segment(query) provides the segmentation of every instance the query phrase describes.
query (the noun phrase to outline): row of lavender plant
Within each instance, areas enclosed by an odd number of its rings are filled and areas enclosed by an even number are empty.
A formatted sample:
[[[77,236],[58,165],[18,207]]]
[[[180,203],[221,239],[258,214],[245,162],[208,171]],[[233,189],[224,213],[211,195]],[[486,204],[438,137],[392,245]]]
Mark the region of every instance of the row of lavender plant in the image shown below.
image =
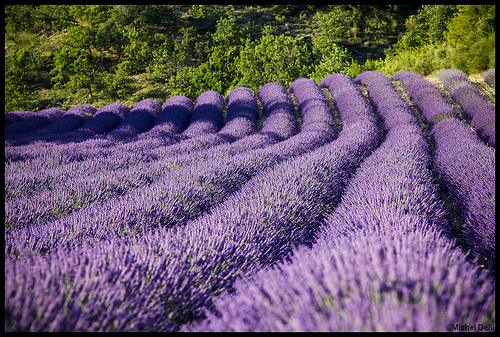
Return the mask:
[[[65,142],[79,142],[87,140],[93,136],[106,133],[111,131],[120,124],[123,119],[129,114],[130,109],[122,103],[112,103],[101,108],[94,113],[93,117],[88,120],[81,126],[77,129],[69,132],[66,132],[61,135],[56,135],[46,141],[35,142],[34,144],[29,144],[22,146],[7,146],[5,150],[5,162],[9,161],[24,160],[35,157],[42,156],[53,151],[53,146],[52,141],[56,141],[63,138]],[[28,122],[29,118],[28,119],[19,123]],[[20,123],[12,124],[13,127]]]
[[[101,185],[85,184],[89,188],[80,190],[78,186],[65,193],[66,187],[62,186],[59,194],[47,193],[38,198],[38,202],[25,202],[20,204],[18,199],[6,204],[6,223],[10,224],[8,241],[16,244],[27,245],[29,250],[36,250],[46,252],[59,245],[70,245],[87,240],[97,240],[158,226],[173,227],[201,214],[236,190],[257,173],[291,157],[308,151],[321,145],[335,137],[335,124],[329,126],[330,119],[319,120],[324,127],[311,130],[304,129],[300,134],[275,145],[226,157],[210,156],[214,159],[194,163],[183,168],[163,174],[156,182],[120,198],[110,198],[108,194],[116,193],[129,171],[119,175],[116,181],[108,175],[102,175]],[[285,89],[279,83],[269,83],[261,88],[260,94],[264,107],[270,116],[274,116],[278,113],[285,115],[284,124],[293,116],[293,104]],[[96,200],[109,200],[103,204],[73,213],[71,216],[46,223],[49,218],[66,214],[57,214],[79,206],[74,204],[92,198]],[[289,131],[283,130],[281,126],[272,124],[265,129],[285,136],[294,133],[296,123],[289,123]],[[133,172],[138,174],[138,181],[142,178],[141,170]],[[316,112],[303,109],[306,113],[311,114]],[[73,235],[80,236],[78,240],[73,239]],[[106,178],[111,178],[111,183],[106,182]],[[93,194],[89,194],[89,189],[93,189]],[[304,114],[306,120],[311,118]]]
[[[299,156],[260,173],[222,203],[203,216],[173,230],[164,228],[126,237],[111,237],[93,247],[84,247],[67,250],[61,249],[46,259],[32,253],[21,260],[9,259],[6,263],[6,330],[31,330],[140,331],[145,330],[170,331],[198,316],[222,290],[229,288],[237,277],[269,266],[287,256],[293,246],[303,243],[310,243],[324,212],[337,202],[350,175],[359,164],[380,142],[380,130],[371,120],[359,118],[345,125],[338,138],[312,151],[304,151],[306,134],[310,134],[309,142],[320,136],[321,132],[311,131],[301,133],[273,147],[279,153],[293,147]],[[357,90],[349,97],[345,96],[341,99],[353,102],[365,99]],[[344,110],[339,114],[347,119],[351,110]],[[332,136],[332,127],[323,122],[317,122],[329,129]]]
[[[140,161],[140,157],[135,158],[119,150],[118,146],[114,147],[116,154],[103,156],[102,160],[91,160],[85,161],[86,156],[82,155],[80,143],[71,143],[57,146],[47,143],[47,147],[38,149],[41,155],[37,158],[27,159],[6,163],[5,167],[6,175],[5,187],[6,193],[6,199],[11,199],[21,195],[48,188],[55,183],[61,183],[76,176],[93,175],[106,170],[116,170],[148,161],[145,157]],[[186,97],[180,96],[174,96],[164,104],[164,108],[158,117],[157,124],[149,131],[161,132],[163,139],[174,139],[168,135],[176,135],[188,125],[192,106],[191,101]],[[33,155],[36,148],[35,144],[29,146]],[[188,101],[191,105],[189,107],[182,98]],[[140,151],[141,146],[138,146],[136,153]],[[152,138],[144,141],[153,142]],[[39,145],[44,143],[36,143]],[[27,151],[26,147],[23,151]]]
[[[121,170],[105,170],[97,164],[91,165],[100,172],[89,176],[88,165],[77,166],[78,171],[67,171],[67,179],[61,180],[60,170],[52,170],[53,176],[45,175],[45,179],[50,178],[59,182],[36,194],[30,193],[5,203],[6,215],[6,222],[8,226],[28,226],[35,222],[42,223],[71,213],[78,209],[84,208],[130,192],[131,190],[143,187],[159,179],[169,171],[162,160],[153,166],[148,163],[141,164]],[[241,137],[252,132],[255,128],[258,112],[257,104],[250,89],[233,93],[229,98],[230,108],[228,112],[229,120],[221,132],[225,132],[219,137],[234,138]],[[10,184],[6,184],[6,194],[9,195],[8,185],[28,186],[23,191],[33,190],[32,186],[41,186],[38,172],[30,172],[31,181],[24,180],[18,175],[11,175],[9,180]],[[206,111],[195,117],[204,122],[209,118],[203,119],[203,115],[211,111]],[[245,109],[242,105],[242,101],[247,103],[252,101],[253,105]],[[199,130],[195,123],[195,127]]]
[[[186,138],[182,133],[193,123],[193,128],[201,126],[198,115],[202,116],[209,105],[215,105],[216,112],[204,123],[207,132],[213,132],[213,129],[218,127],[225,104],[224,99],[213,92],[208,92],[200,95],[197,101],[195,116],[193,116],[193,104],[189,99],[183,96],[174,96],[165,103],[160,113],[157,101],[147,99],[140,102],[133,109],[135,113],[122,120],[122,122],[111,127],[103,128],[95,128],[96,124],[100,124],[98,112],[119,107],[129,109],[120,103],[114,103],[99,109],[97,113],[80,128],[71,132],[56,136],[34,144],[6,149],[6,161],[25,161],[29,159],[36,159],[42,156],[48,159],[53,158],[53,162],[69,163],[76,160],[93,159],[100,156],[105,157],[113,153],[110,148],[120,144],[119,150],[134,153],[141,150],[141,155],[155,147],[169,145]],[[139,138],[136,132],[147,128],[137,115],[141,115],[147,120],[147,115],[157,116],[156,121],[150,130],[140,133],[146,136]],[[129,128],[128,137],[117,139],[117,132],[109,136],[105,135],[116,128],[118,130],[122,128]],[[163,132],[158,133],[158,127],[166,128],[167,133]],[[171,127],[171,122],[175,122],[181,129]],[[109,123],[117,120],[108,114]],[[151,141],[152,135],[159,136],[154,138],[157,142]],[[168,133],[168,131],[178,131],[178,133]],[[90,127],[92,132],[84,131]],[[184,121],[189,117],[189,122]],[[135,131],[133,136],[130,131]],[[149,141],[144,141],[147,136]],[[159,120],[162,124],[156,124]]]
[[[475,256],[482,256],[481,262],[494,272],[495,268],[495,149],[486,145],[464,121],[456,118],[439,121],[431,130],[431,137],[435,147],[433,155],[433,163],[441,185],[453,203],[462,219],[461,239],[464,245]],[[416,73],[403,71],[393,74],[391,78],[400,80],[409,93],[420,86],[430,87],[432,84]],[[438,111],[446,111],[452,108],[443,95],[434,94],[434,105]],[[428,107],[415,100],[414,102],[424,116],[429,116]]]
[[[29,111],[12,111],[6,113],[4,119],[5,124],[5,128],[6,128],[12,124],[15,123],[19,122],[31,116],[33,112]]]
[[[96,170],[114,170],[129,166],[139,162],[148,162],[159,158],[150,149],[155,145],[167,146],[187,137],[173,133],[169,134],[164,132],[184,130],[188,125],[186,116],[193,120],[193,129],[197,125],[207,109],[213,103],[217,112],[203,123],[208,126],[206,132],[212,132],[213,128],[218,127],[217,120],[222,118],[223,97],[208,93],[199,98],[194,117],[192,119],[192,104],[190,100],[182,96],[173,97],[164,105],[164,109],[160,115],[163,124],[153,125],[154,134],[162,136],[160,142],[156,143],[149,138],[115,147],[115,142],[105,137],[96,138],[92,137],[85,141],[59,145],[54,145],[49,142],[46,147],[40,147],[38,143],[26,147],[13,149],[11,154],[6,148],[6,159],[15,163],[9,162],[6,166],[6,172],[26,172],[48,168],[56,169],[60,167],[67,168],[73,174],[78,174],[78,171],[72,171],[74,164],[69,167],[63,167],[78,160],[77,166],[83,173],[92,174]],[[137,110],[142,115],[144,110],[151,114],[157,113],[157,107],[148,102],[147,106],[143,106]],[[125,118],[124,128],[129,124]],[[137,120],[132,113],[133,122]],[[164,129],[159,134],[158,128]],[[61,137],[68,137],[67,133]]]
[[[85,166],[101,167],[104,169],[113,163],[111,169],[115,170],[122,167],[116,165],[120,160],[126,167],[130,163],[147,162],[171,155],[187,153],[226,142],[231,142],[255,131],[255,123],[247,118],[255,120],[258,116],[247,116],[244,121],[240,118],[231,121],[218,133],[212,133],[220,127],[220,121],[225,104],[224,100],[220,94],[214,91],[202,93],[197,100],[190,126],[178,138],[169,133],[167,138],[162,131],[160,145],[150,139],[152,134],[158,135],[158,130],[154,127],[154,132],[138,141],[131,141],[117,148],[112,148],[118,139],[130,139],[148,127],[142,120],[148,120],[146,113],[150,116],[149,120],[151,121],[153,113],[157,114],[159,106],[152,110],[150,102],[158,103],[152,100],[146,100],[139,102],[129,115],[116,130],[103,137],[105,142],[96,143],[94,138],[82,143],[62,147],[47,147],[51,152],[51,156],[45,156],[32,164],[42,169],[44,163],[51,167],[56,165],[53,161],[61,161],[61,156],[69,157],[69,162],[76,160],[91,160],[84,164],[80,163],[79,167],[84,171]],[[240,111],[243,107],[241,103],[235,103],[228,116],[231,120],[236,117],[235,113],[244,113]],[[19,165],[22,171],[26,171],[26,161]],[[191,134],[199,134],[191,139],[186,139]],[[165,146],[171,145],[181,139],[185,139],[174,146]],[[251,98],[255,106],[256,104],[251,93],[247,93]],[[8,167],[9,172],[19,168],[15,167]],[[241,97],[236,97],[234,101],[241,101]],[[257,106],[252,109],[258,114]],[[101,162],[97,166],[97,160]]]
[[[430,149],[423,131],[408,107],[385,76],[363,73],[356,80],[367,85],[369,97],[383,121],[387,133],[384,142],[362,163],[349,183],[338,207],[328,216],[313,248],[299,247],[288,262],[279,264],[275,268],[259,272],[250,279],[237,281],[234,292],[220,297],[215,304],[215,310],[207,313],[208,319],[203,322],[184,326],[183,331],[424,331],[447,331],[447,324],[461,324],[473,322],[494,323],[495,281],[469,263],[450,238],[448,217],[432,175]]]
[[[481,74],[481,75],[485,81],[487,83],[494,88],[495,88],[495,69],[489,69],[482,73]]]
[[[5,135],[7,139],[12,138],[16,138],[23,134],[39,129],[53,122],[59,118],[64,115],[65,111],[55,108],[48,108],[30,114],[21,120],[17,122],[11,123],[5,127]]]
[[[57,135],[75,130],[84,124],[89,117],[93,116],[97,109],[87,104],[80,104],[70,109],[61,116],[51,123],[45,125],[38,129],[32,131],[26,134],[19,134],[15,137],[9,137],[5,142],[5,146],[11,146],[31,143],[37,141],[49,141],[52,139],[57,139]],[[5,116],[9,115],[9,113]]]
[[[491,146],[495,147],[495,106],[484,98],[472,82],[470,82],[466,73],[458,69],[444,69],[439,74],[439,78],[453,99],[461,106],[464,116],[469,120],[481,139]]]
[[[124,160],[120,152],[113,156],[106,157],[101,160],[80,162],[44,170],[35,174],[31,171],[11,172],[6,179],[6,199],[11,200],[20,196],[55,188],[55,185],[72,189],[71,185],[79,186],[79,190],[84,190],[83,186],[77,179],[88,185],[93,181],[102,188],[109,187],[101,191],[101,199],[106,190],[111,190],[128,190],[127,185],[136,187],[156,181],[167,172],[172,169],[179,169],[198,161],[213,159],[231,155],[252,149],[260,148],[275,143],[291,136],[296,132],[296,122],[293,115],[293,107],[288,105],[288,109],[280,109],[277,101],[278,97],[272,97],[266,94],[268,84],[259,90],[259,97],[263,94],[270,97],[264,97],[266,103],[270,99],[274,103],[272,107],[268,107],[263,111],[267,114],[260,132],[250,136],[240,137],[254,129],[255,117],[258,113],[257,102],[248,90],[239,89],[240,93],[235,93],[229,101],[228,108],[229,112],[228,116],[229,120],[220,132],[221,137],[227,137],[232,133],[241,139],[232,143],[226,143],[211,147],[207,150],[173,156],[167,159],[161,158],[157,160]],[[89,174],[94,176],[88,179]],[[144,141],[150,140],[145,137]]]

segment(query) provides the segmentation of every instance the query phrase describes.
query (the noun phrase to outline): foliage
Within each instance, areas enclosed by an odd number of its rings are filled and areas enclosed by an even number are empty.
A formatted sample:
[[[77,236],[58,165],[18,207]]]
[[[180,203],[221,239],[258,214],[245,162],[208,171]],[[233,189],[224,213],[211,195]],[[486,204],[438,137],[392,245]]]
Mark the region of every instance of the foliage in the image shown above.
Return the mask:
[[[299,77],[311,77],[317,82],[331,73],[342,73],[354,76],[368,70],[392,71],[411,70],[427,74],[444,67],[455,67],[472,73],[495,67],[495,7],[482,5],[330,5],[326,6],[298,5],[233,6],[207,5],[6,5],[5,10],[5,110],[39,110],[49,106],[67,109],[75,102],[102,106],[117,101],[134,103],[147,92],[157,92],[160,98],[180,93],[194,99],[203,91],[216,90],[224,94],[236,86],[249,86],[256,90],[261,85],[270,81],[277,81],[285,85]]]
[[[295,79],[308,76],[314,68],[316,60],[311,40],[303,37],[278,36],[273,34],[268,27],[259,41],[247,41],[244,48],[240,54],[240,60],[238,64],[238,68],[241,78],[237,85],[242,86],[247,86],[257,91],[260,86],[268,82],[277,82],[285,86],[290,85]]]
[[[322,52],[323,55],[319,62],[316,66],[314,70],[308,77],[312,79],[318,83],[324,78],[332,74],[339,73],[349,73],[350,67],[353,61],[350,53],[346,49],[341,47],[334,43],[332,43],[327,49]]]
[[[495,5],[457,5],[458,11],[448,25],[445,33],[447,41],[459,41],[465,44],[471,44],[479,38],[486,37],[495,32]]]
[[[387,51],[386,59],[379,69],[386,74],[390,74],[402,70],[414,71],[423,75],[428,75],[439,69],[448,68],[457,68],[469,73],[476,73],[495,67],[495,17],[494,6],[478,5],[458,5],[455,9],[448,6],[425,6],[416,16],[410,17],[407,21],[408,30],[393,48]]]
[[[406,30],[403,36],[398,41],[393,48],[396,50],[405,50],[421,46],[427,44],[436,43],[444,41],[444,33],[447,25],[457,11],[457,5],[423,5],[416,15],[411,15],[406,21]]]
[[[285,16],[289,16],[293,14],[294,13],[296,9],[294,5],[275,5],[270,9],[277,14]]]

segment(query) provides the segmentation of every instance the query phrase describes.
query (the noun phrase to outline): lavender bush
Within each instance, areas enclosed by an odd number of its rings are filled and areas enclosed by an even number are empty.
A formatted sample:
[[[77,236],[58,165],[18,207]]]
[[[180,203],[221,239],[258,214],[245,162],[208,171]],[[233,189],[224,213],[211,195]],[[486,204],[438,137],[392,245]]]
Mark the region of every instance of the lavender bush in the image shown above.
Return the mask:
[[[391,80],[399,80],[404,86],[414,104],[421,110],[424,117],[429,124],[434,125],[444,119],[451,118],[459,118],[459,114],[447,100],[443,93],[434,85],[430,82],[426,80],[421,76],[413,72],[405,71],[399,71],[391,76]]]
[[[29,117],[32,112],[30,111],[12,111],[7,113],[6,112],[4,121],[5,123],[5,128],[14,123],[20,122],[21,121]]]
[[[463,113],[471,122],[481,139],[491,146],[495,147],[495,106],[482,97],[481,93],[468,78],[467,74],[457,69],[447,69],[440,72],[439,77],[446,89],[450,92],[451,96],[462,108]]]
[[[151,99],[144,99],[136,104],[130,111],[130,112],[113,131],[106,134],[106,138],[117,141],[133,137],[138,134],[149,130],[154,123],[159,112],[160,112],[161,108],[160,104],[156,101]]]
[[[495,153],[494,149],[481,142],[478,136],[462,121],[456,118],[450,118],[439,122],[432,127],[431,135],[435,149],[433,156],[433,164],[442,186],[452,201],[463,220],[462,239],[466,248],[475,256],[482,255],[481,262],[491,270],[495,269],[494,257],[495,235]],[[401,72],[393,75],[392,77],[402,78],[402,82],[408,92],[419,83],[427,82],[426,86],[430,87],[432,84],[424,79],[420,75],[410,72]],[[451,110],[451,104],[443,102],[440,96],[433,96],[443,111]],[[429,115],[428,106],[415,102],[424,116]]]
[[[138,331],[150,330],[171,331],[199,316],[203,308],[209,306],[213,297],[229,287],[238,276],[270,266],[285,257],[295,245],[311,242],[318,224],[326,210],[337,202],[349,176],[358,164],[379,144],[380,132],[377,126],[367,120],[359,119],[343,128],[339,138],[295,159],[284,161],[276,166],[261,172],[209,213],[172,230],[165,228],[124,237],[105,237],[92,248],[83,246],[68,250],[61,247],[45,259],[35,253],[7,264],[6,299],[6,322],[7,330]],[[292,141],[307,139],[309,143],[318,136],[316,131],[307,131],[275,145],[288,144],[275,149],[277,154],[291,147]],[[44,291],[36,287],[34,292],[19,286],[18,281],[28,284],[31,278],[47,284]],[[293,149],[302,153],[306,143],[302,141],[301,146]],[[32,298],[38,298],[38,306],[29,305]],[[15,303],[23,303],[21,312]],[[33,264],[42,268],[32,268]]]
[[[65,113],[64,111],[56,108],[48,108],[29,114],[29,116],[22,120],[18,122],[10,124],[5,127],[5,134],[7,138],[13,138],[18,137],[22,134],[25,134],[35,130],[39,129],[44,126],[53,122],[60,117]]]
[[[431,155],[425,136],[419,125],[406,123],[402,117],[403,122],[389,126],[385,141],[363,161],[348,184],[339,205],[326,219],[317,236],[317,241],[313,248],[298,247],[289,261],[277,265],[273,268],[259,272],[248,279],[235,281],[234,292],[225,294],[216,301],[206,320],[183,327],[183,331],[434,331],[446,331],[448,322],[494,322],[494,303],[495,293],[494,280],[469,262],[450,237],[447,216],[430,169]],[[398,95],[381,76],[368,82],[368,92],[375,107]],[[376,82],[385,82],[385,91],[373,90]],[[409,109],[403,112],[396,106],[393,113],[412,113]],[[379,114],[384,119],[392,116],[385,111]]]
[[[488,70],[484,72],[481,74],[483,78],[488,84],[494,88],[495,88],[495,69],[488,69]]]

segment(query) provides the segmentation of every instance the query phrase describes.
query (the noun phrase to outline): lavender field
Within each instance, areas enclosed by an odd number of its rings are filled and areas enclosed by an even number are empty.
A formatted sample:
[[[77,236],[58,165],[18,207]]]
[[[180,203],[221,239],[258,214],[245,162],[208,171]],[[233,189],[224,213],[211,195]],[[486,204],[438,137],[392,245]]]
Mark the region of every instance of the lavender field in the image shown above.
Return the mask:
[[[495,330],[495,105],[480,92],[465,72],[448,68],[439,73],[440,87],[415,72],[401,71],[388,77],[377,71],[367,71],[353,78],[343,74],[331,74],[319,83],[307,78],[296,79],[288,88],[271,81],[255,92],[245,87],[234,88],[225,97],[217,91],[205,91],[194,100],[176,95],[162,103],[146,98],[130,108],[118,102],[99,108],[82,104],[65,111],[54,108],[34,112],[15,111],[5,114],[5,331],[432,331]],[[494,89],[494,68],[483,74],[485,84]]]

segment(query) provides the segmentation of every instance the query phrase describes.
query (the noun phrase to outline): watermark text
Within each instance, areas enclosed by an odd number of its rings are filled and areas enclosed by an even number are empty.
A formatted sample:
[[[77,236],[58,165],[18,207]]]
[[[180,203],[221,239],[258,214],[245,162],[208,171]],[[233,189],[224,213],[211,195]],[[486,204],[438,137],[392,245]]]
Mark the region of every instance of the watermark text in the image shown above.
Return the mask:
[[[454,323],[450,323],[446,325],[446,330],[449,331],[495,331],[495,324],[493,323],[484,324],[478,323],[470,324]]]

